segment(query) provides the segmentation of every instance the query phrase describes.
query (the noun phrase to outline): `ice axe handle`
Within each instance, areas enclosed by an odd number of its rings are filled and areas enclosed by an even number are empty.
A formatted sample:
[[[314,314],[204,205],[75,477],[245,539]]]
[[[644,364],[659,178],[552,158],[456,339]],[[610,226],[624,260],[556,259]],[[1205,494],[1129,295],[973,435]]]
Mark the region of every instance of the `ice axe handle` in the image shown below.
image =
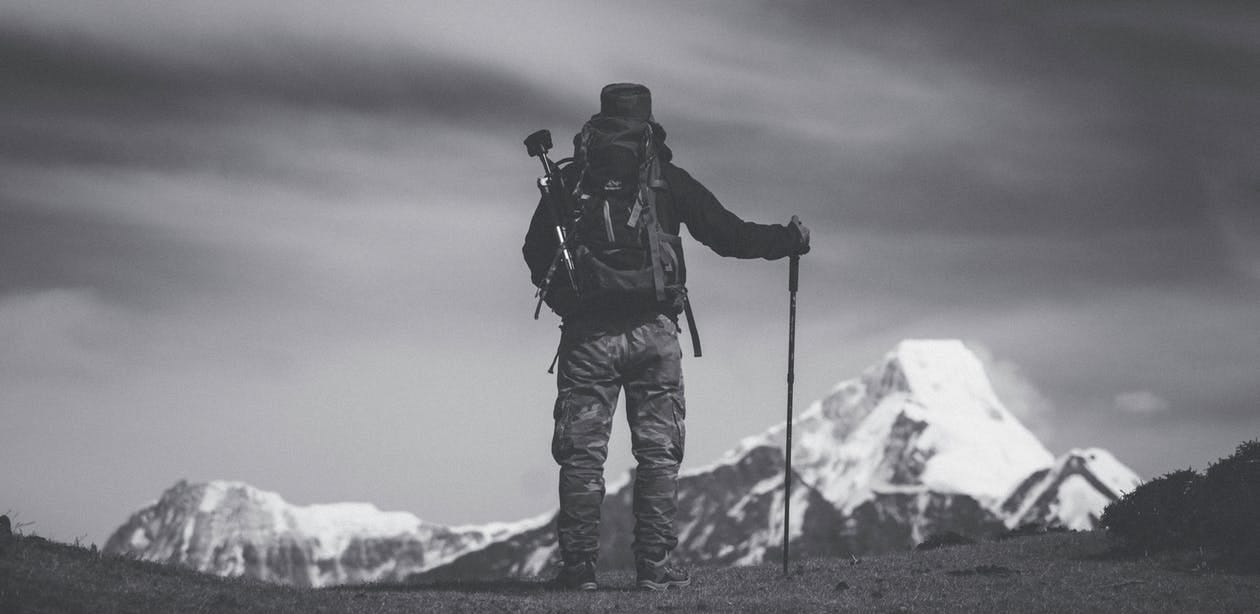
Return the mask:
[[[799,282],[799,263],[800,259],[799,255],[794,255],[790,257],[789,278],[789,292],[794,293],[798,292]]]

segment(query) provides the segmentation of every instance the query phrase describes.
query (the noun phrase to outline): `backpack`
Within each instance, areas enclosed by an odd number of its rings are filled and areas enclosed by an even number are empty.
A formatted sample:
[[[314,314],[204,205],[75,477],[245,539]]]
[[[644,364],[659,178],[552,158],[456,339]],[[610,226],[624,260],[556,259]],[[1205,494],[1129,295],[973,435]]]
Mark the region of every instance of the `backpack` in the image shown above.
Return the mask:
[[[632,118],[595,115],[575,138],[575,151],[570,172],[576,174],[570,200],[575,214],[568,239],[572,252],[578,286],[578,308],[624,303],[663,304],[675,314],[685,313],[695,354],[701,356],[699,340],[686,290],[686,269],[680,237],[665,231],[660,224],[656,209],[657,197],[670,188],[663,178],[655,134],[660,130],[651,121]],[[607,173],[608,167],[599,163],[610,158],[624,160],[621,173]]]
[[[686,273],[680,238],[661,229],[656,209],[658,193],[669,188],[662,177],[650,121],[597,115],[585,125],[577,138],[574,159],[580,170],[573,197],[576,215],[571,240],[582,301],[589,304],[619,299],[651,301],[673,305],[681,312],[685,299]],[[601,171],[598,160],[623,159],[620,173],[610,172],[607,166]]]

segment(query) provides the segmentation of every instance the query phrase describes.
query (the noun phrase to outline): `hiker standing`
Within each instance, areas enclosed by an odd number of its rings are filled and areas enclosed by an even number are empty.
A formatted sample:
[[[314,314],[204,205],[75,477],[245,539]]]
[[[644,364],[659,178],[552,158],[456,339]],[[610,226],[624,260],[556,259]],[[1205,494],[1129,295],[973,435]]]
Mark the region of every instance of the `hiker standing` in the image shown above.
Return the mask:
[[[689,585],[690,574],[671,565],[668,557],[678,543],[674,527],[678,471],[684,453],[685,407],[678,318],[686,313],[696,355],[700,352],[685,288],[685,265],[679,234],[683,224],[694,238],[724,257],[777,259],[809,251],[809,231],[795,215],[787,225],[764,225],[744,221],[723,207],[705,187],[673,163],[664,130],[652,117],[650,91],[642,85],[619,83],[602,88],[599,109],[575,138],[575,160],[561,172],[574,217],[558,223],[566,225],[576,287],[562,274],[553,274],[559,258],[555,215],[544,201],[535,212],[522,250],[535,284],[545,290],[543,298],[562,319],[562,334],[557,356],[557,393],[551,454],[560,466],[557,532],[562,561],[559,582],[569,589],[594,590],[601,504],[605,493],[603,470],[614,410],[623,388],[634,456],[637,462],[633,494],[634,550],[638,587],[657,590]]]

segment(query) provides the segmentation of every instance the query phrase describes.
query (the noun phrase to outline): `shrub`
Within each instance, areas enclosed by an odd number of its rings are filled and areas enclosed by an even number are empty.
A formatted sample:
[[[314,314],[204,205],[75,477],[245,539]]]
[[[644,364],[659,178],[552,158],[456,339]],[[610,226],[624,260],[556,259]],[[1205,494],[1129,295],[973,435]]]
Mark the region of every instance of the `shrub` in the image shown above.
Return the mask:
[[[1197,509],[1198,489],[1203,477],[1189,469],[1173,472],[1147,482],[1122,498],[1111,503],[1105,509],[1099,523],[1133,548],[1148,551],[1159,551],[1194,546],[1198,540],[1200,515]]]
[[[1068,529],[1062,525],[1057,523],[1046,524],[1034,522],[1031,522],[1022,524],[1015,528],[1004,531],[995,538],[999,541],[1009,539],[1032,536],[1044,535],[1048,533],[1063,533],[1068,532]]]
[[[1201,536],[1203,544],[1222,556],[1227,564],[1260,568],[1260,505],[1260,440],[1253,440],[1240,445],[1234,454],[1211,465],[1207,470],[1197,490],[1202,519]]]
[[[1203,475],[1187,469],[1173,472],[1144,484],[1105,508],[1100,524],[1132,548],[1149,552],[1187,548],[1207,548],[1224,566],[1239,569],[1260,570],[1260,502],[1260,441],[1254,440],[1241,444],[1233,454],[1212,464]]]
[[[949,546],[970,545],[977,543],[975,539],[953,531],[947,531],[939,533],[934,533],[914,548],[918,551],[925,551]]]

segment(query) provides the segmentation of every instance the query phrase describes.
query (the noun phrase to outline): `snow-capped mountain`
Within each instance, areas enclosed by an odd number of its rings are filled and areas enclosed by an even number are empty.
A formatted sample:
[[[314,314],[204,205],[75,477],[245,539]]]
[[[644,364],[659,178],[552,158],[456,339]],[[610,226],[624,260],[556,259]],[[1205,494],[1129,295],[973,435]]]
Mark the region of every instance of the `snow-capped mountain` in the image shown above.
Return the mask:
[[[951,531],[981,537],[1031,522],[1077,529],[1092,528],[1105,505],[1138,485],[1138,477],[1102,449],[1074,450],[1058,460],[1006,409],[994,393],[980,360],[958,340],[903,341],[880,362],[856,378],[841,383],[794,419],[790,535],[792,551],[801,556],[854,555],[912,547],[936,532]],[[112,537],[106,549],[187,565],[201,570],[312,585],[417,577],[429,580],[526,576],[549,572],[558,561],[553,513],[518,523],[481,527],[447,528],[424,523],[409,514],[380,512],[361,503],[297,508],[240,484],[179,484],[154,505],[139,512]],[[752,564],[778,556],[783,529],[784,424],[744,440],[715,463],[680,474],[677,560],[717,564]],[[601,566],[618,567],[631,565],[633,471],[607,490],[601,521]],[[226,490],[236,495],[206,494]]]
[[[104,552],[132,554],[146,560],[173,563],[224,576],[244,576],[298,586],[319,586],[401,579],[449,561],[463,554],[547,521],[547,517],[513,523],[451,528],[424,522],[408,512],[384,512],[367,503],[344,503],[298,506],[287,503],[278,495],[238,482],[216,481],[194,485],[181,480],[152,504],[138,511],[108,539]]]
[[[944,528],[937,517],[975,533],[991,521],[986,515],[1001,516],[1000,506],[1012,489],[1031,473],[1050,466],[1054,457],[998,400],[978,358],[959,341],[906,341],[858,378],[838,384],[829,395],[806,409],[794,422],[793,468],[802,479],[848,519],[872,518],[853,526],[854,548],[869,540],[862,525],[892,516],[896,524],[909,529],[909,546]],[[783,448],[782,424],[748,443]]]
[[[803,477],[846,513],[881,494],[916,494],[926,492],[969,495],[993,509],[1030,473],[1053,463],[1052,455],[999,401],[978,358],[959,341],[906,341],[862,377],[839,384],[829,395],[803,412],[794,425],[793,465]],[[781,427],[769,434],[780,447]]]

